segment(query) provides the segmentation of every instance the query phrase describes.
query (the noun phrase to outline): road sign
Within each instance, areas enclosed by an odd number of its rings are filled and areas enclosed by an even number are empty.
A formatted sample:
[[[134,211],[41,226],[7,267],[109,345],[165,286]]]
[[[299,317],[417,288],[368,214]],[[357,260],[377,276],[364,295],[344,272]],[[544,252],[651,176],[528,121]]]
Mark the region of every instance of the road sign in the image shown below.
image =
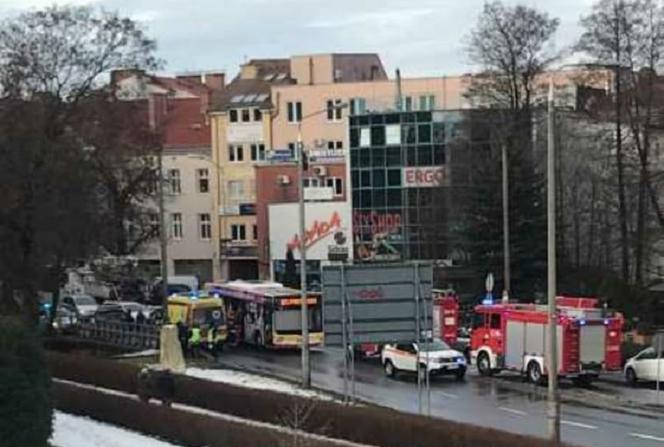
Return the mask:
[[[343,346],[347,336],[346,344],[366,343],[413,342],[423,338],[432,326],[431,294],[433,274],[432,264],[416,263],[407,264],[383,264],[337,265],[323,267],[322,281],[323,285],[324,327],[326,345],[335,346]]]

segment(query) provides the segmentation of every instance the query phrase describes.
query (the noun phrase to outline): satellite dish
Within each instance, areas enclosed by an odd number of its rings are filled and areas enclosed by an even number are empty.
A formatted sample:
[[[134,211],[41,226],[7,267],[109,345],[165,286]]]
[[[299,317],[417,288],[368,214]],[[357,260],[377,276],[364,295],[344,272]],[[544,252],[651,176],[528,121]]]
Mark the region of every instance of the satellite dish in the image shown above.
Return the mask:
[[[485,282],[485,289],[487,293],[493,292],[492,291],[494,287],[494,277],[492,273],[488,273]]]

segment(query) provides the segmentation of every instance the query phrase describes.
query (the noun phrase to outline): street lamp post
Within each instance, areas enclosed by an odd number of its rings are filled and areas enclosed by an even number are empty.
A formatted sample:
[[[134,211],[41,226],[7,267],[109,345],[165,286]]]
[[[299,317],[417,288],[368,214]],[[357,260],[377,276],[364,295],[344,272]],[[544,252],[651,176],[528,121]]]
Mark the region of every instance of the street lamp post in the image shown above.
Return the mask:
[[[558,376],[557,345],[556,282],[556,245],[555,208],[555,162],[554,129],[555,120],[554,113],[554,99],[553,80],[551,80],[549,86],[547,113],[547,234],[548,297],[548,317],[547,346],[548,392],[548,409],[547,413],[549,438],[555,446],[560,444],[560,404],[558,398]]]
[[[304,157],[305,153],[302,136],[302,122],[307,119],[328,112],[329,107],[312,113],[302,117],[298,120],[297,127],[297,146],[298,168],[298,188],[300,259],[300,289],[301,311],[302,340],[301,345],[301,386],[308,389],[311,385],[310,345],[309,347],[309,322],[308,311],[306,274],[307,276],[306,259],[305,228],[304,167]],[[332,110],[334,111],[348,107],[348,103],[333,104]]]
[[[168,321],[168,259],[167,236],[165,209],[164,175],[163,170],[163,148],[160,148],[158,155],[158,198],[160,235],[160,266],[162,281],[162,301],[164,321]]]

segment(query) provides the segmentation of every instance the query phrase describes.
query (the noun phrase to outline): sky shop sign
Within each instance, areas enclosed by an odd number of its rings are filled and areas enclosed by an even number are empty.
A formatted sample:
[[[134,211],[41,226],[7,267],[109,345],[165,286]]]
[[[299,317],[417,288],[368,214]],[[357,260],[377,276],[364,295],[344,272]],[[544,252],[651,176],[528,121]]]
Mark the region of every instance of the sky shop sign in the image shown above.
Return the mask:
[[[353,224],[354,232],[357,233],[363,232],[367,230],[372,234],[377,234],[392,233],[400,231],[401,227],[401,215],[397,213],[378,213],[374,211],[368,212],[361,212],[355,211],[353,214]]]
[[[446,183],[446,174],[444,166],[429,166],[425,167],[406,167],[402,168],[402,182],[404,186],[408,188],[421,187],[435,187],[444,186]]]

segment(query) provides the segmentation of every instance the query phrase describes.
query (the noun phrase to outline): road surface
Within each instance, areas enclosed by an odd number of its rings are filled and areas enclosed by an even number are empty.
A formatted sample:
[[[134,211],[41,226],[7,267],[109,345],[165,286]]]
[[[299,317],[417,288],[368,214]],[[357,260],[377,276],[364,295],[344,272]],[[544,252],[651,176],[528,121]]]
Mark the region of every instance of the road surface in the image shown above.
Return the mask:
[[[458,382],[451,378],[442,378],[431,381],[430,410],[432,416],[536,436],[546,436],[546,412],[545,389],[522,383],[519,378],[506,373],[504,378],[479,378],[471,368],[464,382]],[[596,389],[582,390],[562,385],[562,439],[574,445],[597,447],[653,446],[664,447],[664,412],[623,407],[610,395],[630,392],[615,386],[601,385]],[[356,366],[356,378],[355,389],[358,399],[413,413],[419,412],[419,405],[416,379],[406,377],[399,380],[387,379],[378,361],[357,361]],[[218,362],[219,366],[236,368],[292,380],[299,380],[300,357],[298,352],[281,352],[254,350],[250,348],[237,348],[224,352]],[[343,350],[329,348],[312,352],[312,383],[314,387],[343,394]],[[422,408],[426,412],[427,407],[426,392],[422,392]]]

